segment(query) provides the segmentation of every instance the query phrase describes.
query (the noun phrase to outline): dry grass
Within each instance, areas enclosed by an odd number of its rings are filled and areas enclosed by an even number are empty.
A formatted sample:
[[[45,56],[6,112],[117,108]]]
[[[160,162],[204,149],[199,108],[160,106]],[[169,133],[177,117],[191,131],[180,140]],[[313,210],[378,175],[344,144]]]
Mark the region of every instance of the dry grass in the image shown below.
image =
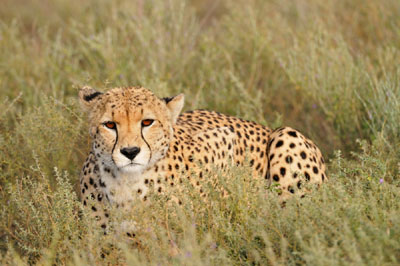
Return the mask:
[[[91,264],[95,263],[200,265],[221,264],[308,264],[329,265],[346,264],[391,265],[400,263],[399,163],[400,159],[400,53],[400,4],[397,0],[293,1],[224,1],[160,1],[105,1],[42,1],[4,0],[0,12],[0,194],[0,259],[3,264]],[[246,181],[246,169],[232,169],[231,180],[225,187],[235,196],[227,200],[213,194],[209,202],[204,203],[189,189],[183,196],[189,204],[182,209],[164,205],[164,198],[154,198],[148,206],[139,206],[135,217],[144,229],[139,236],[143,245],[138,249],[112,235],[102,236],[85,216],[74,192],[78,172],[89,148],[86,120],[76,103],[77,87],[88,84],[98,88],[141,84],[163,97],[183,91],[187,95],[186,109],[207,108],[253,120],[275,127],[283,124],[297,128],[316,141],[326,155],[331,158],[329,183],[300,202],[294,198],[283,210],[278,206],[273,188],[267,194],[254,189],[265,185],[259,180]],[[99,257],[104,250],[110,254],[104,260]],[[178,252],[171,257],[171,249]]]

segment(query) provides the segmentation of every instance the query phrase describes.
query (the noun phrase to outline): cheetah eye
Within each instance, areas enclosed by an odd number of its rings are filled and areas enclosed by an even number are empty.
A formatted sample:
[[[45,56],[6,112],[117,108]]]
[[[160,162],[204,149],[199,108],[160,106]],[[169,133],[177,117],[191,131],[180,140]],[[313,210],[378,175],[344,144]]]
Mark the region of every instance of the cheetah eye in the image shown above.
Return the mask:
[[[153,119],[145,119],[144,121],[143,119],[141,123],[142,127],[146,127],[151,125],[154,121]]]
[[[115,122],[109,121],[107,122],[105,122],[104,125],[105,126],[110,129],[116,129],[116,125]]]

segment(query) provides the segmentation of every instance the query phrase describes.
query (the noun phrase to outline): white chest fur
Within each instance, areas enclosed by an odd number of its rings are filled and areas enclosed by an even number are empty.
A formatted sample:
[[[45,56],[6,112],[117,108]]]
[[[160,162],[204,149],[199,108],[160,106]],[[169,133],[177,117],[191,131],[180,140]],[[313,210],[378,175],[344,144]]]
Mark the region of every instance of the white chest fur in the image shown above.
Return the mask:
[[[135,175],[131,173],[125,173],[113,170],[109,170],[108,168],[101,168],[101,181],[104,185],[100,187],[108,197],[108,198],[112,204],[119,204],[117,205],[125,204],[131,202],[136,199],[144,197],[147,194],[148,188],[145,184],[144,181],[146,177],[145,174],[139,174]]]

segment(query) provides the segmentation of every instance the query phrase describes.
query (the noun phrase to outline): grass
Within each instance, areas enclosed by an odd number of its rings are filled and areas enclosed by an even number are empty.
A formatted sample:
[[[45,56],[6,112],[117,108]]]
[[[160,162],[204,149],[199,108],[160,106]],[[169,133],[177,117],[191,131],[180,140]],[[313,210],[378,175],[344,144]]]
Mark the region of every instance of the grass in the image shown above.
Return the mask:
[[[0,174],[0,264],[110,264],[189,265],[242,264],[391,265],[400,263],[400,134],[400,31],[399,2],[395,0],[293,1],[226,1],[128,0],[108,1],[42,1],[4,0],[0,12]],[[185,109],[207,108],[260,122],[271,127],[288,125],[299,129],[316,142],[329,160],[329,182],[303,199],[291,199],[283,209],[279,206],[274,189],[269,189],[266,197],[262,180],[246,180],[248,168],[233,168],[228,182],[221,181],[233,197],[221,199],[209,186],[210,200],[204,203],[190,188],[181,195],[185,200],[183,208],[164,204],[166,198],[154,196],[148,205],[137,205],[134,217],[121,217],[115,212],[116,221],[127,218],[135,220],[140,228],[138,248],[114,234],[102,235],[78,202],[76,192],[78,172],[90,146],[86,118],[77,104],[77,87],[88,85],[104,90],[109,87],[141,84],[162,96],[168,96],[182,92],[186,95]],[[104,260],[100,256],[102,252],[109,253]]]

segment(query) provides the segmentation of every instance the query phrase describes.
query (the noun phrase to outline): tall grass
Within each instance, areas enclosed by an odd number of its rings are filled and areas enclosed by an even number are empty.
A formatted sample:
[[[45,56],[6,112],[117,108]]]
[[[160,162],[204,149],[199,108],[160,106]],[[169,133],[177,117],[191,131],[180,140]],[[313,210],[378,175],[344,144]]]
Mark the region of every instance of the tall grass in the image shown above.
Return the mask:
[[[108,263],[133,264],[316,264],[320,265],[353,264],[398,264],[400,251],[399,209],[400,141],[400,70],[399,66],[400,28],[400,2],[395,0],[295,1],[210,1],[187,0],[115,1],[44,1],[4,0],[0,9],[0,197],[2,205],[0,213],[0,253],[2,264],[38,263],[43,264],[104,264]],[[181,196],[186,199],[183,208],[165,205],[165,198],[154,196],[149,206],[138,205],[134,218],[142,229],[139,234],[139,248],[113,234],[105,235],[98,231],[79,204],[74,188],[80,168],[90,146],[85,117],[76,103],[77,87],[87,84],[103,90],[115,86],[140,85],[151,89],[161,96],[186,93],[185,109],[207,108],[257,121],[272,127],[287,125],[297,128],[316,141],[331,162],[328,168],[331,181],[304,199],[291,199],[283,209],[279,206],[273,189],[265,195],[262,180],[246,180],[247,168],[233,169],[228,182],[221,181],[233,197],[221,198],[210,189],[210,200],[204,203],[190,188]]]

